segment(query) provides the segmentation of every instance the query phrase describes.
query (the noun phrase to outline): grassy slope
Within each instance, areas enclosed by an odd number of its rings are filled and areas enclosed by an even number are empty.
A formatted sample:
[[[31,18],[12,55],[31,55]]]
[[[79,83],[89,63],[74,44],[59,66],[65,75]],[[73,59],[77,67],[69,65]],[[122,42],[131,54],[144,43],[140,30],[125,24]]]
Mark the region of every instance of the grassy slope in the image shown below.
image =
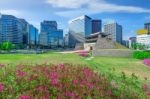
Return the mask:
[[[144,77],[147,77],[150,81],[150,75],[149,77],[150,71],[150,69],[142,63],[142,60],[140,60],[129,58],[122,58],[106,57],[95,57],[97,58],[93,58],[95,59],[91,61],[93,62],[89,62],[94,65],[94,64],[97,65],[98,69],[104,71],[108,71],[112,69],[116,70],[113,72],[117,74],[118,73],[125,72],[125,74],[130,75],[133,73],[137,76],[142,80],[144,80]]]

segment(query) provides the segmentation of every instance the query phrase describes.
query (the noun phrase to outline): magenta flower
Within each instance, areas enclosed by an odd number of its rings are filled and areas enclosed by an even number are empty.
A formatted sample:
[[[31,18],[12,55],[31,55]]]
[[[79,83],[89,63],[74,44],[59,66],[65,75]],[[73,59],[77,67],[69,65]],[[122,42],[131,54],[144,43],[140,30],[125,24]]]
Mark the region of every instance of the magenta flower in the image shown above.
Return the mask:
[[[80,56],[87,57],[90,55],[87,53],[80,53]]]
[[[73,80],[73,84],[76,85],[78,82],[78,80]]]
[[[52,79],[52,85],[58,85],[58,79]]]
[[[56,72],[52,72],[51,75],[51,79],[57,79],[58,77],[58,73]]]
[[[1,83],[0,84],[0,93],[4,91],[5,89],[5,85]]]
[[[20,95],[19,99],[30,99],[30,96],[24,95]]]
[[[90,89],[91,89],[95,86],[91,83],[89,83],[87,84]]]
[[[47,99],[45,95],[43,99]]]
[[[107,93],[108,96],[112,95],[112,91],[110,90],[108,90]]]
[[[91,71],[88,67],[86,68],[85,69],[85,74],[87,78],[91,76]]]
[[[146,84],[143,85],[143,90],[146,91],[148,90],[148,85]]]
[[[64,70],[65,69],[65,65],[64,64],[60,64],[61,69]]]
[[[17,75],[18,77],[27,76],[27,72],[24,72],[20,70],[17,70]]]

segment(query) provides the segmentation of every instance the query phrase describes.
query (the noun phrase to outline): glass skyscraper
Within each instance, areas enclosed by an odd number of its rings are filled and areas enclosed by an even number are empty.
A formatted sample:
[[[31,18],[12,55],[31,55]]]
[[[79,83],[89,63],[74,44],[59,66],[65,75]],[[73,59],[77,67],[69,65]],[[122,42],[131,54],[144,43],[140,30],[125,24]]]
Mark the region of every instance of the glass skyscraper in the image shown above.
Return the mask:
[[[48,46],[51,47],[55,47],[62,46],[63,42],[63,30],[57,28],[57,22],[55,21],[43,21],[45,22],[41,22],[41,26],[40,41],[40,45]]]
[[[23,44],[26,45],[30,42],[28,42],[29,40],[28,41],[29,37],[29,35],[28,37],[29,33],[29,23],[24,19],[19,19],[20,23],[21,21],[23,35]]]
[[[101,30],[102,25],[101,20],[92,20],[92,33],[93,33],[101,32],[102,28]]]
[[[147,29],[148,30],[148,34],[150,34],[150,23],[145,23],[145,29]]]
[[[37,45],[38,43],[38,29],[33,26],[34,25],[29,25],[29,38],[28,36],[29,40],[28,38],[29,45],[34,46],[32,45]]]
[[[70,21],[69,22],[69,46],[71,47],[75,47],[77,43],[84,43],[85,41],[85,36],[87,36],[91,34],[92,32],[92,19],[89,17],[85,15],[86,16],[82,16],[77,18]]]
[[[11,15],[1,15],[0,20],[0,43],[7,42],[7,41],[11,42],[15,44],[22,44],[23,42],[23,38],[22,27],[20,22],[19,19]]]
[[[104,31],[108,36],[108,37],[114,41],[119,43],[122,44],[122,26],[118,24],[116,22],[114,23],[110,23],[105,25],[104,27]]]

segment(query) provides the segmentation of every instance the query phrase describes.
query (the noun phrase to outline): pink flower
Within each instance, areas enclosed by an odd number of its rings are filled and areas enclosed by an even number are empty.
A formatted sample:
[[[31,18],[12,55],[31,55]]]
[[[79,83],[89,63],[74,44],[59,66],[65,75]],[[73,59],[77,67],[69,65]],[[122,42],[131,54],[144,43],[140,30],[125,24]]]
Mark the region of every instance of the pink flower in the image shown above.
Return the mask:
[[[73,80],[73,84],[76,85],[78,82],[78,80]]]
[[[30,99],[30,96],[24,95],[22,95],[18,98],[21,99]]]
[[[74,97],[76,95],[72,92],[66,92],[66,96],[69,97]]]
[[[91,71],[88,67],[86,68],[85,69],[85,74],[87,78],[91,76]]]
[[[17,70],[17,76],[21,77],[22,76],[27,76],[27,73],[20,70]]]
[[[143,90],[146,91],[147,91],[148,87],[148,85],[146,84],[143,85]]]
[[[91,83],[89,83],[87,84],[90,89],[91,89],[95,86]]]
[[[110,90],[108,90],[107,93],[107,95],[110,95],[108,96],[112,95],[112,91]]]
[[[58,77],[58,73],[56,72],[52,72],[51,75],[51,79],[57,79]]]
[[[5,85],[1,83],[0,84],[0,92],[3,92],[5,89]]]
[[[52,79],[52,85],[58,85],[58,79]]]
[[[47,99],[45,95],[43,99]]]
[[[61,95],[60,97],[59,95],[57,99],[62,99]]]
[[[72,91],[70,94],[70,97],[74,97],[75,95]]]
[[[60,64],[61,69],[64,70],[65,69],[65,65],[64,64]]]

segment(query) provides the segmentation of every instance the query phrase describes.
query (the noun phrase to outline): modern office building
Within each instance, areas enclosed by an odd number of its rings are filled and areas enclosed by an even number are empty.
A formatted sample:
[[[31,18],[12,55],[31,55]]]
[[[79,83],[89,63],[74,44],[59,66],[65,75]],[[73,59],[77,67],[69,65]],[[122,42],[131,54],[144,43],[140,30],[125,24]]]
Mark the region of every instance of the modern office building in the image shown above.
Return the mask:
[[[101,27],[102,29],[102,24],[101,20],[92,20],[92,33],[95,33],[103,31],[102,30]]]
[[[7,41],[11,42],[15,44],[23,44],[23,35],[21,21],[20,23],[19,19],[14,16],[10,15],[1,15],[0,20],[0,43],[7,42]]]
[[[145,29],[148,30],[148,34],[150,34],[150,23],[145,23],[144,26]]]
[[[69,35],[67,34],[65,34],[64,39],[64,46],[67,47],[68,47],[69,39]]]
[[[89,17],[85,15],[74,19],[70,21],[69,22],[69,46],[71,47],[75,47],[76,45],[77,44],[86,42],[85,41],[85,37],[91,34],[92,32],[92,19]]]
[[[138,30],[137,33],[137,38],[136,36],[137,40],[138,45],[139,44],[146,45],[149,49],[150,47],[150,37],[148,29],[140,29],[142,30]]]
[[[48,45],[52,47],[52,48],[55,47],[62,47],[63,45],[63,30],[61,29],[53,31],[49,33],[48,34]]]
[[[55,21],[44,21],[42,22],[41,23],[41,27],[40,40],[40,44],[41,46],[54,47],[59,47],[63,45],[63,30],[57,28],[57,22]]]
[[[20,22],[22,26],[23,38],[23,44],[27,46],[29,42],[28,43],[29,39],[28,41],[29,37],[29,23],[24,19],[19,19]]]
[[[34,25],[29,25],[29,29],[28,42],[29,47],[36,47],[34,46],[38,45],[38,29],[33,26]]]
[[[104,31],[108,36],[109,34],[109,38],[116,42],[117,42],[121,44],[122,44],[122,26],[115,22],[116,23],[111,23],[104,25]]]
[[[150,47],[150,35],[142,34],[144,35],[137,35],[137,43],[140,44],[146,45],[149,49]]]

